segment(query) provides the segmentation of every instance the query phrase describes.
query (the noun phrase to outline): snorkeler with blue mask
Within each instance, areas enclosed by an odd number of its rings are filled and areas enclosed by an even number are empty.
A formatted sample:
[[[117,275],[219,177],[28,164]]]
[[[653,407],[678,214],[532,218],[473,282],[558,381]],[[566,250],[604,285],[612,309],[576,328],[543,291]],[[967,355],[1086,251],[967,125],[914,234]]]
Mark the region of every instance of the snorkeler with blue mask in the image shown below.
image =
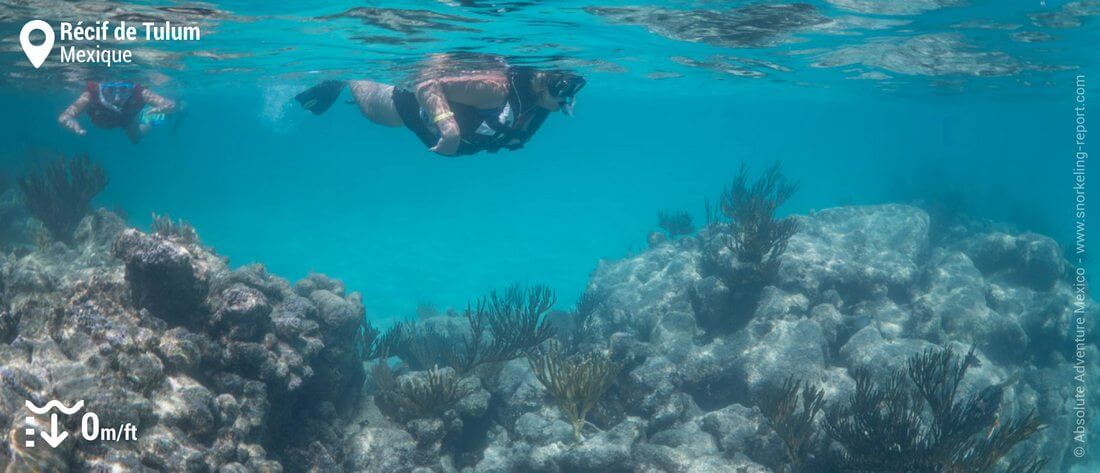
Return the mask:
[[[484,151],[515,150],[525,146],[552,112],[560,111],[572,116],[576,95],[586,83],[583,77],[566,71],[540,71],[523,67],[507,67],[497,71],[467,73],[451,76],[422,78],[412,90],[365,80],[341,81],[326,81],[298,95],[296,99],[303,107],[318,115],[325,112],[336,100],[346,85],[363,115],[373,122],[387,126],[408,128],[432,151],[445,156],[469,155]]]
[[[88,81],[83,92],[73,103],[62,112],[58,119],[59,125],[83,137],[87,133],[76,118],[86,112],[93,125],[102,129],[122,128],[132,143],[137,143],[154,126],[164,121],[176,108],[175,103],[138,84],[130,82],[100,82]]]

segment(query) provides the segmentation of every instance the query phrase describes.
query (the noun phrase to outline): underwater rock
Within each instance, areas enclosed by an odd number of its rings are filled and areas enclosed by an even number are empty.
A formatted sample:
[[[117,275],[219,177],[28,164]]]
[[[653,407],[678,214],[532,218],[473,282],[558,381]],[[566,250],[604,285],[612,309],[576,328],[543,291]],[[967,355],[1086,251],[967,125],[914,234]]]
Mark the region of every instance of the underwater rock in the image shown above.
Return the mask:
[[[272,309],[266,298],[261,292],[243,285],[238,284],[223,292],[220,296],[221,302],[211,318],[211,323],[228,329],[228,338],[243,341],[254,341],[264,333],[271,330],[271,321],[269,317]]]
[[[306,277],[296,282],[294,286],[294,291],[299,295],[303,297],[309,297],[315,290],[326,290],[340,297],[345,297],[345,287],[343,283],[339,281],[322,274],[311,273]]]
[[[960,244],[962,251],[970,257],[976,267],[991,281],[1005,280],[1040,291],[1051,289],[1066,273],[1067,266],[1057,242],[1048,237],[1031,233],[1011,235],[1000,232],[973,236]]]
[[[766,395],[778,388],[785,377],[792,376],[819,384],[824,381],[823,377],[827,372],[825,362],[826,345],[821,328],[816,323],[809,319],[769,322],[758,319],[743,334],[750,335],[732,363],[732,368],[743,375],[743,380],[750,396],[758,397]]]
[[[680,384],[679,375],[679,367],[663,356],[657,355],[649,357],[639,366],[630,372],[628,376],[631,388],[628,392],[628,403],[638,409],[638,413],[649,418],[652,426],[656,428],[663,428],[681,419],[685,407],[682,398],[676,395]]]
[[[97,209],[79,223],[75,231],[74,239],[78,244],[87,245],[94,255],[96,249],[109,248],[119,235],[127,229],[125,222],[118,215],[103,209]],[[106,256],[106,252],[98,252]]]
[[[503,404],[498,408],[496,421],[499,425],[512,426],[523,414],[537,410],[549,401],[548,396],[545,389],[535,376],[526,359],[517,359],[504,364],[497,378],[493,391],[500,395]]]
[[[721,455],[714,437],[701,430],[698,422],[687,422],[668,429],[650,435],[647,442],[639,444],[635,452],[635,461],[643,465],[652,464],[668,471],[691,471],[699,469],[701,465],[709,464],[721,459]]]
[[[360,322],[363,310],[361,304],[357,306],[354,302],[343,298],[335,293],[323,289],[313,291],[308,298],[318,310],[318,316],[316,320],[322,324],[328,334],[335,335],[354,333]]]
[[[5,267],[5,273],[4,280],[6,292],[11,295],[9,300],[14,302],[19,294],[52,291],[59,283],[59,276],[43,261],[36,254],[10,261]]]
[[[784,447],[779,437],[767,425],[758,408],[747,408],[737,403],[703,415],[699,422],[702,430],[712,435],[716,440],[719,449],[729,455],[740,453],[749,457],[755,462],[773,467],[781,464],[785,457]]]
[[[989,307],[1006,317],[1016,320],[1028,338],[1027,350],[1030,355],[1034,355],[1036,364],[1057,363],[1063,358],[1060,352],[1070,340],[1075,308],[1065,302],[1074,299],[1073,288],[1064,283],[1049,291],[1038,291],[1025,287],[988,283],[986,290],[986,300]],[[1085,308],[1090,317],[1096,317],[1096,307],[1090,304]]]
[[[883,337],[878,329],[872,326],[867,326],[852,336],[840,351],[839,362],[844,366],[851,368],[863,367],[872,371],[876,379],[886,379],[894,369],[901,368],[903,363],[911,356],[919,354],[925,350],[937,346],[933,343],[922,339],[901,338],[887,339]]]
[[[366,473],[387,473],[408,472],[412,470],[413,458],[417,445],[411,434],[401,429],[381,427],[370,427],[361,431],[349,441],[350,450],[346,466],[350,471],[360,471]]]
[[[913,332],[922,338],[938,343],[957,340],[975,344],[984,351],[998,358],[1020,357],[1027,351],[1028,337],[1015,318],[998,313],[987,306],[984,282],[981,274],[965,254],[938,250],[930,260],[927,291],[913,302],[914,322]]]
[[[588,437],[582,442],[563,452],[560,463],[567,471],[630,471],[630,467],[633,463],[632,454],[635,444],[641,437],[645,428],[645,422],[636,418],[629,418],[611,429]]]
[[[665,356],[675,360],[682,359],[690,347],[697,328],[689,290],[700,277],[698,266],[700,252],[682,239],[673,244],[663,245],[638,256],[613,263],[601,262],[590,281],[588,291],[606,294],[606,299],[597,312],[587,323],[594,336],[606,339],[617,333],[623,332],[663,347]]]
[[[489,430],[487,447],[481,452],[481,457],[472,470],[476,473],[508,473],[519,470],[519,456],[512,453],[513,445],[506,430],[499,425]]]
[[[851,303],[868,298],[876,293],[909,286],[918,274],[918,258],[928,245],[929,218],[923,211],[915,207],[893,204],[877,206],[833,208],[798,217],[799,230],[789,241],[787,250],[781,257],[778,281],[780,287],[808,294],[812,299],[830,288],[848,296],[843,301]]]
[[[134,303],[139,307],[147,309],[155,315],[175,323],[183,323],[204,301],[209,283],[209,268],[202,262],[197,260],[188,248],[181,244],[155,234],[149,235],[133,229],[122,233],[114,243],[113,252],[125,263],[126,279],[130,286]]]
[[[573,431],[569,423],[559,418],[550,418],[534,413],[526,413],[517,420],[514,427],[517,437],[531,444],[542,445],[559,442],[570,442],[573,438]]]

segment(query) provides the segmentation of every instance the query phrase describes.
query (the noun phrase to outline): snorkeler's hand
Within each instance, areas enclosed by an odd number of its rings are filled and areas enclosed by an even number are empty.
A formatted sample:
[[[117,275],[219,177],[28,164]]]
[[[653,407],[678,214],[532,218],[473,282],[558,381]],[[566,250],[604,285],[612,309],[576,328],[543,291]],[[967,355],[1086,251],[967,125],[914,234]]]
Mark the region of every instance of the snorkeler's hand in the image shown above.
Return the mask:
[[[72,119],[62,119],[61,122],[62,126],[79,136],[83,136],[86,135],[86,130],[84,130],[76,120]]]
[[[451,156],[456,153],[460,144],[460,140],[456,137],[445,137],[440,138],[439,142],[430,150],[432,151],[445,156]]]
[[[453,123],[449,124],[441,121],[440,132],[440,138],[436,145],[430,151],[446,156],[452,156],[457,152],[461,142],[460,135],[457,124]]]

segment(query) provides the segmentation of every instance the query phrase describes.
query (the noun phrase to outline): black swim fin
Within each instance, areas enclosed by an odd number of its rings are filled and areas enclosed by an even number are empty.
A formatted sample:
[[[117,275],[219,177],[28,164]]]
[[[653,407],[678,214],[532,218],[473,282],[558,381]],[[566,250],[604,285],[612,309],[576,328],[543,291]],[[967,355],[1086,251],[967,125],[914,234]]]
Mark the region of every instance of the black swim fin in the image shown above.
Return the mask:
[[[320,115],[329,109],[339,96],[345,84],[343,81],[329,80],[316,85],[305,91],[295,96],[295,98],[302,106],[316,115]]]

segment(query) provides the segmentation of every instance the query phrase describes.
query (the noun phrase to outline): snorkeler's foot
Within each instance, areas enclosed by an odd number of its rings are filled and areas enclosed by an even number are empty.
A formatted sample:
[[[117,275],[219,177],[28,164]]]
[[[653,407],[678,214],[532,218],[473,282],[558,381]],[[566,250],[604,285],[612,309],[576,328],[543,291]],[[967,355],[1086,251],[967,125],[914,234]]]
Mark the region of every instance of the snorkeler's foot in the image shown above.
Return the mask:
[[[316,115],[320,115],[329,109],[339,96],[345,84],[343,81],[329,80],[321,83],[295,96],[295,99],[305,108]]]

